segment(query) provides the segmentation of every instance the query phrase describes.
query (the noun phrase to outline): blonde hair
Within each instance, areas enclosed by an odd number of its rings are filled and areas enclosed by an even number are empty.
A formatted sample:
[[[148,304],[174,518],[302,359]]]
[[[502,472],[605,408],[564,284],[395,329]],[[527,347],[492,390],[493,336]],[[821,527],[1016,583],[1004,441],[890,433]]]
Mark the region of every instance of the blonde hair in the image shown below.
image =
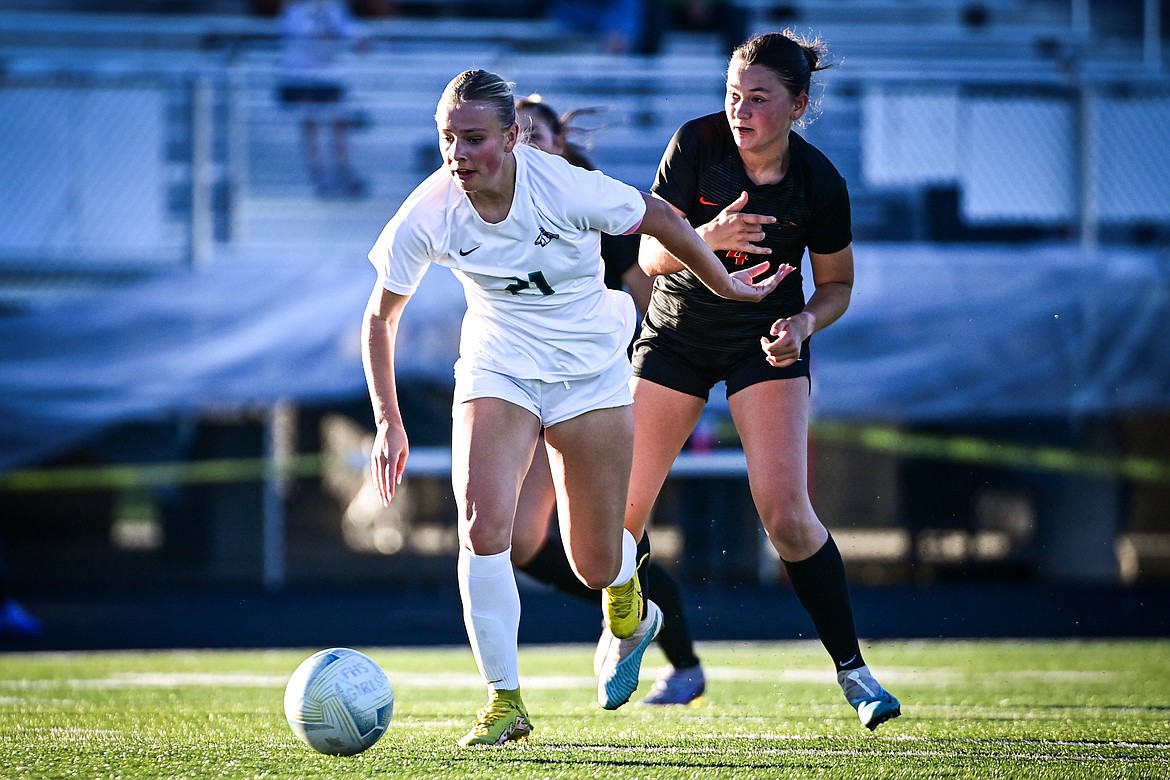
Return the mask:
[[[436,120],[440,111],[445,108],[455,108],[467,102],[481,101],[492,105],[502,128],[507,129],[516,123],[515,101],[512,90],[512,84],[495,74],[481,69],[472,69],[460,73],[447,84],[439,100],[436,111]]]

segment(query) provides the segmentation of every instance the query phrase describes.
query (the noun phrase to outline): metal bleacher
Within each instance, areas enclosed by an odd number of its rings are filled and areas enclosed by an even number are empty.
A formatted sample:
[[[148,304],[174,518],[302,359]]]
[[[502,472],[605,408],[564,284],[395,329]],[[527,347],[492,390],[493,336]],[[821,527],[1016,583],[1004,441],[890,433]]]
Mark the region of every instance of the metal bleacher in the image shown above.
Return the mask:
[[[464,37],[465,25],[453,19],[389,19],[368,23],[373,45],[345,60],[350,110],[361,119],[351,138],[351,153],[356,168],[369,183],[367,198],[332,200],[315,197],[301,154],[299,125],[274,97],[279,74],[279,51],[272,26],[255,20],[231,34],[220,26],[216,39],[233,42],[222,58],[222,103],[230,122],[232,212],[223,250],[237,256],[296,247],[303,253],[315,246],[367,245],[404,196],[439,163],[432,117],[435,104],[446,81],[460,69],[479,66],[500,72],[515,83],[518,94],[540,91],[557,107],[605,106],[593,154],[598,165],[617,177],[647,187],[662,149],[676,126],[696,111],[718,109],[723,63],[713,45],[683,43],[681,52],[660,58],[602,57],[584,40],[561,34],[546,21],[481,20],[474,40]]]
[[[449,20],[426,20],[424,40],[415,37],[408,20],[387,21],[374,29],[382,44],[351,63],[353,105],[371,120],[353,139],[354,156],[373,181],[369,200],[360,203],[316,205],[332,236],[356,219],[380,225],[405,194],[438,163],[431,117],[436,97],[453,70],[475,66],[495,70],[515,82],[518,94],[539,91],[560,110],[599,106],[606,110],[594,120],[590,153],[595,164],[612,175],[643,188],[648,187],[660,155],[673,130],[688,118],[721,108],[725,56],[714,37],[694,33],[670,35],[661,53],[652,57],[602,55],[589,43],[538,21],[479,20],[474,41],[444,32],[466,29]],[[889,220],[888,208],[902,204],[898,194],[868,192],[861,184],[861,86],[872,81],[1034,80],[1067,81],[1069,57],[1082,57],[1083,32],[1073,28],[1066,5],[1003,0],[986,3],[985,15],[964,14],[962,5],[938,0],[882,0],[786,4],[741,0],[752,32],[789,26],[800,32],[823,36],[831,45],[838,66],[820,77],[827,86],[820,108],[822,115],[805,133],[831,157],[853,185],[858,229],[877,234]],[[312,200],[302,166],[296,165],[296,130],[271,99],[274,52],[256,47],[235,62],[245,77],[251,129],[249,196],[241,204],[246,213],[237,232],[244,245],[291,235],[280,219],[291,197],[298,206]],[[312,219],[303,219],[292,229],[301,237],[320,232]]]
[[[480,46],[453,54],[450,50],[386,51],[367,54],[352,64],[350,84],[352,107],[363,115],[363,127],[353,133],[352,148],[356,166],[370,181],[369,197],[363,201],[318,204],[318,209],[334,231],[342,212],[376,215],[379,227],[407,193],[439,164],[433,118],[436,101],[446,81],[461,67],[482,67],[499,72],[515,83],[518,95],[538,91],[560,110],[597,106],[606,110],[595,119],[593,162],[611,175],[647,189],[662,150],[678,124],[702,111],[719,110],[722,89],[721,60],[715,51],[701,57],[627,58],[604,61],[593,53],[517,53],[507,49]],[[262,52],[250,56],[242,65],[249,133],[249,173],[245,215],[238,236],[246,242],[266,242],[284,233],[279,216],[291,198],[299,204],[314,200],[299,154],[298,128],[272,98],[275,76],[269,56]],[[297,230],[314,230],[306,221]],[[362,239],[373,237],[367,226]]]
[[[205,237],[192,236],[190,257],[241,257],[288,250],[314,258],[366,247],[406,193],[438,164],[432,117],[436,100],[447,79],[466,66],[493,69],[515,82],[518,94],[539,91],[560,110],[599,106],[590,154],[597,167],[636,186],[648,188],[661,152],[674,129],[685,119],[721,108],[725,53],[714,33],[671,32],[656,56],[603,55],[593,40],[558,29],[550,19],[486,18],[470,22],[453,16],[366,20],[372,45],[346,62],[351,109],[363,119],[350,140],[354,164],[371,184],[365,198],[328,200],[314,196],[302,157],[297,121],[274,100],[279,54],[276,20],[238,15],[170,15],[0,12],[0,54],[5,66],[0,84],[78,89],[117,86],[135,77],[165,94],[165,191],[141,196],[162,198],[179,233],[200,231],[184,225],[201,201],[215,213],[203,219]],[[1164,80],[1164,70],[1144,62],[1134,36],[1118,41],[1096,34],[1075,15],[1079,3],[1054,0],[985,0],[966,4],[940,0],[735,0],[727,5],[744,14],[746,32],[783,28],[823,37],[830,45],[837,66],[821,75],[820,119],[803,132],[834,161],[851,184],[858,235],[880,238],[913,193],[866,187],[862,169],[863,97],[872,85],[973,84],[986,88],[1023,82],[1064,89],[1087,72]],[[193,150],[198,105],[208,107],[206,161]],[[36,246],[0,250],[0,256],[36,259]],[[1127,19],[1106,26],[1123,29]]]

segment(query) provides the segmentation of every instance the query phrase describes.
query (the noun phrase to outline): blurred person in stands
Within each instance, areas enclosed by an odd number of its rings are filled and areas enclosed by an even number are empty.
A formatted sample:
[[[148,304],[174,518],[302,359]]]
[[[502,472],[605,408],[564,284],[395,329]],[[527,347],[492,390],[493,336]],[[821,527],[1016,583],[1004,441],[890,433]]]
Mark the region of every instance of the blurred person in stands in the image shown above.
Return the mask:
[[[290,0],[283,5],[280,18],[283,51],[282,68],[278,90],[279,103],[297,113],[301,125],[304,154],[316,192],[322,196],[359,196],[365,192],[365,182],[353,173],[350,162],[349,136],[354,114],[346,107],[344,78],[337,68],[337,61],[343,53],[365,47],[366,38],[360,25],[342,0]]]
[[[609,54],[622,54],[639,53],[646,30],[647,16],[650,8],[658,0],[554,0],[549,7],[550,17],[562,28],[570,34],[598,36],[602,52]]]
[[[363,359],[377,430],[371,455],[372,477],[384,505],[389,504],[408,464],[409,444],[398,402],[395,375],[396,336],[402,312],[432,262],[451,267],[463,285],[467,300],[455,377],[452,436],[452,480],[459,513],[458,579],[469,643],[489,696],[460,745],[498,745],[527,737],[533,728],[519,690],[518,637],[520,601],[510,557],[518,496],[542,430],[554,480],[563,543],[576,575],[591,589],[605,589],[605,630],[635,642],[619,684],[634,690],[642,653],[658,633],[662,612],[641,597],[637,544],[621,527],[634,445],[627,352],[637,316],[630,296],[604,287],[599,233],[646,233],[654,236],[719,295],[757,301],[775,289],[782,272],[761,286],[752,282],[756,267],[729,274],[692,228],[665,203],[620,182],[520,143],[512,89],[499,75],[471,69],[449,81],[436,107],[436,122],[443,165],[415,189],[384,228],[368,257],[379,273],[363,321]]]
[[[597,603],[601,593],[587,587],[577,578],[556,535],[550,533],[555,504],[554,486],[548,459],[538,451],[521,488],[513,531],[512,561],[515,566],[535,579],[567,594]],[[663,612],[663,624],[657,640],[669,663],[658,677],[652,689],[639,703],[645,705],[685,705],[697,700],[705,691],[705,677],[689,631],[678,585],[668,571],[652,561],[647,568],[648,579],[654,582],[655,601]],[[586,109],[560,115],[536,93],[515,102],[522,141],[550,154],[560,155],[580,168],[595,170],[582,147],[571,139],[572,119],[592,110]],[[646,311],[652,282],[637,264],[639,237],[635,235],[601,235],[601,249],[606,286],[612,289],[625,289],[633,298],[640,315]]]
[[[808,426],[810,410],[810,336],[836,321],[849,306],[854,276],[850,205],[846,182],[827,157],[792,130],[808,113],[811,75],[826,67],[824,45],[787,32],[757,35],[736,48],[729,61],[723,111],[688,121],[675,133],[662,158],[651,192],[690,222],[730,271],[762,261],[796,267],[773,295],[758,303],[729,301],[712,296],[670,251],[652,238],[643,239],[638,261],[655,279],[651,301],[633,352],[635,444],[626,526],[636,539],[642,539],[652,507],[675,458],[700,418],[712,386],[724,380],[731,415],[744,447],[751,493],[766,533],[782,560],[796,596],[809,614],[832,661],[841,690],[863,725],[871,730],[902,712],[900,702],[879,684],[863,659],[856,632],[844,564],[831,535],[817,517],[808,494]],[[805,300],[801,264],[807,248],[814,292]]]
[[[597,36],[602,51],[609,54],[657,55],[661,53],[670,34],[676,31],[716,35],[721,48],[728,53],[745,37],[749,21],[747,10],[731,0],[554,0],[549,7],[549,17],[569,34]]]
[[[646,43],[647,53],[657,53],[661,47],[661,36],[668,30],[705,33],[715,33],[722,51],[729,55],[747,36],[750,24],[748,6],[735,0],[658,0],[652,4],[656,11],[655,21],[647,27],[647,36],[657,35],[659,40],[651,40]]]

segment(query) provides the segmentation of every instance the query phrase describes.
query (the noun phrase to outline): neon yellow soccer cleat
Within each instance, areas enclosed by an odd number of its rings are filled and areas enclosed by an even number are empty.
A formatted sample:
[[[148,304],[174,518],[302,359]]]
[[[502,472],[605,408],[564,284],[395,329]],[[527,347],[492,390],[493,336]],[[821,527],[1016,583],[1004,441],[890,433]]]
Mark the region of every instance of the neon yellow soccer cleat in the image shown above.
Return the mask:
[[[507,742],[521,740],[529,736],[532,731],[532,726],[527,712],[521,699],[519,691],[495,690],[491,694],[487,704],[477,712],[476,719],[470,731],[457,742],[462,747],[477,745],[502,745]]]
[[[637,631],[642,619],[643,600],[639,578],[636,571],[630,581],[622,585],[606,587],[603,591],[603,613],[605,624],[611,634],[619,639],[625,639],[631,636]],[[648,556],[644,556],[638,567],[639,571],[648,560]]]

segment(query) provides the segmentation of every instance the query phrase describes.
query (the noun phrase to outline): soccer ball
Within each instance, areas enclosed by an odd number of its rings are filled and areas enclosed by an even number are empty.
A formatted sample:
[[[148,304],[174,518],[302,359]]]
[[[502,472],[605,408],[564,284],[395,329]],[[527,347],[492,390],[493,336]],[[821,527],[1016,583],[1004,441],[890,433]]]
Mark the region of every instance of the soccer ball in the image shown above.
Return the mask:
[[[293,673],[286,687],[284,702],[285,715],[291,728],[298,738],[316,751],[331,755],[354,755],[372,746],[384,733],[392,718],[394,701],[391,685],[383,670],[369,657],[352,649],[333,648],[316,652],[301,663]]]

